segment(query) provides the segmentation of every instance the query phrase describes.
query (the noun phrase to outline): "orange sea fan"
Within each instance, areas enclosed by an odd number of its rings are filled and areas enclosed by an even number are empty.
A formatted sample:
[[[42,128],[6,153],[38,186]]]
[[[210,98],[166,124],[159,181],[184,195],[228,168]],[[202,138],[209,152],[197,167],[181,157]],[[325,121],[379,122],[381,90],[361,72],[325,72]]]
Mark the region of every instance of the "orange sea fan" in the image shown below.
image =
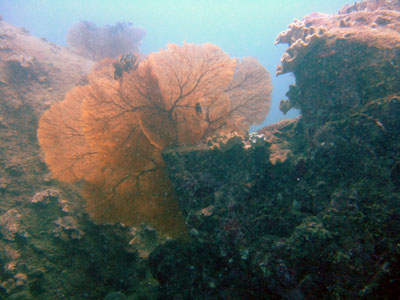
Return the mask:
[[[82,179],[96,177],[99,170],[98,165],[99,158],[98,153],[89,147],[81,125],[81,105],[88,93],[89,87],[84,87],[80,86],[73,89],[66,94],[64,101],[55,104],[43,114],[39,122],[38,138],[45,155],[45,161],[51,171],[53,176],[59,180],[72,183]]]
[[[103,223],[121,222],[133,226],[148,223],[166,235],[177,236],[186,234],[183,218],[174,199],[170,182],[166,173],[161,153],[164,148],[184,144],[194,144],[204,138],[218,133],[234,131],[244,132],[253,124],[262,121],[269,109],[271,86],[269,76],[265,69],[253,59],[238,60],[232,59],[216,46],[211,44],[198,45],[186,44],[179,46],[171,44],[165,50],[151,54],[136,67],[125,72],[115,80],[113,65],[115,61],[108,58],[96,65],[89,77],[89,85],[74,88],[68,93],[63,101],[55,104],[44,113],[39,123],[38,138],[45,155],[45,160],[55,178],[66,182],[85,181],[82,193],[87,202],[88,212],[96,222]]]

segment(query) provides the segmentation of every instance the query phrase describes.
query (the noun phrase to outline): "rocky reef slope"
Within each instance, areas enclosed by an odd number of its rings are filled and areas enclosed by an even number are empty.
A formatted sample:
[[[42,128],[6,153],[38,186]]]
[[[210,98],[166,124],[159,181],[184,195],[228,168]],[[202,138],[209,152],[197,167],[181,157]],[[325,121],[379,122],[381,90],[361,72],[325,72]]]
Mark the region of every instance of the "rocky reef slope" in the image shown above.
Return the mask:
[[[137,256],[137,248],[129,242],[136,236],[132,229],[121,226],[99,226],[93,223],[84,212],[83,205],[77,192],[70,186],[63,185],[51,178],[48,170],[43,161],[37,138],[37,123],[40,116],[53,102],[62,100],[66,92],[76,85],[86,83],[86,75],[92,66],[93,62],[75,54],[68,49],[29,35],[26,29],[14,27],[0,20],[0,299],[101,299],[112,291],[130,291],[133,295],[136,288],[144,282],[143,293],[154,284],[147,280],[149,272]]]

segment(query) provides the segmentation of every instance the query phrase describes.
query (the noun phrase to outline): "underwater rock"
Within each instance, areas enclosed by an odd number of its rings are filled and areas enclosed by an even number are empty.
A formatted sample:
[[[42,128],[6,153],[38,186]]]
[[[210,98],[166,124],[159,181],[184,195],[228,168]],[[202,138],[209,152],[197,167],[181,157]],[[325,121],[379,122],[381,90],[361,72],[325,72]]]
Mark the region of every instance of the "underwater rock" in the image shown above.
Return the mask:
[[[53,232],[54,232],[54,236],[66,241],[72,239],[82,239],[85,233],[79,228],[79,225],[76,219],[70,216],[66,216],[61,218],[60,218],[55,221],[56,227]]]
[[[44,206],[55,200],[58,200],[60,193],[60,191],[53,189],[46,189],[46,190],[39,192],[36,193],[31,200],[32,203],[35,204],[40,205],[44,205]]]
[[[127,299],[126,295],[120,292],[112,292],[108,294],[104,299],[105,300],[125,300]]]
[[[15,239],[15,235],[19,232],[19,229],[20,225],[19,225],[21,217],[22,217],[21,213],[19,213],[17,209],[13,208],[0,215],[0,232],[3,238],[9,241],[13,241]]]
[[[392,158],[399,157],[400,149],[398,130],[399,114],[395,118],[390,111],[394,97],[370,103],[352,114],[336,118],[314,133],[303,118],[272,125],[244,139],[241,144],[225,151],[203,147],[185,147],[170,149],[163,153],[170,177],[192,238],[192,243],[206,243],[215,245],[222,257],[241,257],[241,263],[255,270],[261,267],[269,296],[287,299],[314,299],[315,295],[327,295],[319,299],[333,299],[335,294],[342,298],[356,298],[364,290],[368,299],[379,299],[380,295],[396,295],[384,290],[400,291],[394,286],[400,279],[396,268],[400,263],[400,258],[397,243],[400,232],[400,197],[398,193],[398,167]],[[149,255],[152,262],[157,255],[157,271],[152,271],[165,293],[179,295],[182,290],[194,290],[194,284],[187,281],[186,270],[190,270],[190,278],[201,276],[189,268],[194,264],[187,261],[180,265],[183,260],[200,254],[205,248],[195,249],[189,254],[179,246],[162,245]],[[291,152],[282,162],[272,162],[271,157],[280,156],[279,148]],[[266,141],[263,146],[251,148],[244,146],[256,137]],[[176,272],[172,279],[166,275],[172,268]],[[168,252],[169,246],[177,252]],[[218,288],[220,283],[212,281]],[[221,258],[212,258],[220,262]]]
[[[270,156],[269,161],[274,165],[280,162],[282,163],[292,156],[292,150],[290,146],[290,139],[296,135],[296,129],[299,118],[283,120],[274,124],[269,125],[259,130],[259,134],[264,134],[264,140],[269,143]]]
[[[398,46],[400,42],[400,11],[391,9],[390,1],[378,1],[382,4],[379,9],[371,10],[352,10],[331,15],[314,13],[290,25],[288,29],[277,36],[276,43],[288,43],[289,47],[283,55],[281,61],[281,65],[277,69],[277,74],[293,72],[296,78],[296,85],[291,86],[288,95],[290,103],[285,102],[283,108],[285,112],[292,107],[300,109],[303,117],[306,121],[318,120],[324,122],[340,114],[348,113],[351,109],[364,105],[378,97],[384,97],[396,93],[400,87],[398,79],[400,72],[400,51]],[[363,3],[374,1],[363,1]]]
[[[229,259],[240,257],[242,264],[254,270],[261,269],[267,297],[274,299],[395,299],[400,292],[400,251],[398,245],[400,230],[399,162],[400,152],[400,83],[400,12],[391,9],[399,4],[395,1],[363,1],[357,10],[342,10],[340,15],[313,14],[293,24],[277,39],[290,45],[278,72],[293,72],[297,83],[290,87],[283,109],[300,108],[302,114],[298,119],[279,122],[241,139],[241,142],[224,150],[204,146],[175,148],[164,151],[163,156],[192,240],[188,246],[161,245],[150,256],[153,275],[160,281],[161,290],[169,295],[182,296],[181,290],[193,289],[194,284],[184,281],[201,275],[192,262],[182,262],[205,251],[195,248],[196,243],[214,245],[215,252]],[[172,269],[174,273],[172,283],[167,271]],[[208,146],[213,146],[216,141],[211,139]],[[213,285],[219,286],[219,281],[213,281]],[[378,9],[371,9],[374,2]],[[190,254],[185,254],[191,246]]]
[[[400,162],[397,162],[393,167],[391,170],[391,178],[395,185],[398,185],[396,186],[400,187]]]
[[[154,249],[150,256],[148,264],[154,277],[158,280],[161,286],[159,299],[269,299],[269,293],[259,268],[255,266],[251,267],[242,260],[240,256],[232,253],[223,254],[219,252],[219,247],[215,244],[194,242],[189,244],[183,244],[176,241],[170,241]]]
[[[25,291],[21,292],[19,292],[14,294],[7,298],[7,299],[12,300],[32,300],[34,299],[31,294]]]
[[[226,151],[230,149],[236,145],[242,145],[243,143],[243,137],[239,135],[235,132],[232,133],[226,136],[222,135],[223,136],[217,136],[210,138],[207,140],[207,144],[210,148],[214,149],[218,149],[221,151]]]
[[[326,29],[323,27],[306,26],[302,21],[295,20],[294,23],[290,24],[288,29],[280,33],[276,39],[274,44],[285,43],[289,44],[289,47],[283,55],[281,59],[281,65],[277,67],[276,75],[280,75],[286,73],[294,71],[298,64],[301,60],[308,52],[310,48],[314,45],[323,40]]]
[[[44,41],[40,39],[30,35],[25,31],[0,20],[0,34],[2,41],[0,55],[1,62],[0,67],[1,72],[0,79],[0,94],[7,93],[11,90],[17,90],[19,97],[24,99],[25,105],[30,105],[37,114],[42,112],[52,102],[63,99],[64,93],[80,82],[90,69],[93,62],[78,55],[69,50]],[[9,105],[15,102],[17,99],[9,99]]]

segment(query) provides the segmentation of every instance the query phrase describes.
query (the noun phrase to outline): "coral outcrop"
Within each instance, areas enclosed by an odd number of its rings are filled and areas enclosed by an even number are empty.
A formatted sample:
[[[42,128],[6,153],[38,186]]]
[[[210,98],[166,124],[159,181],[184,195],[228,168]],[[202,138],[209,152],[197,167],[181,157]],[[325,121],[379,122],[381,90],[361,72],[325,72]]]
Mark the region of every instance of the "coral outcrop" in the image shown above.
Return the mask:
[[[318,119],[324,122],[328,120],[380,97],[392,95],[399,90],[400,58],[399,54],[400,34],[400,12],[396,1],[363,1],[352,8],[342,9],[340,14],[330,15],[314,13],[289,25],[289,29],[278,35],[276,42],[289,44],[288,48],[281,58],[281,65],[277,69],[277,74],[293,72],[296,78],[296,85],[291,87],[288,93],[289,103],[282,102],[282,111],[285,112],[292,107],[299,108],[304,119]],[[324,89],[319,88],[322,84]]]
[[[212,297],[268,299],[395,299],[400,292],[399,283],[400,250],[398,246],[400,233],[400,161],[400,87],[399,83],[400,23],[397,1],[363,1],[354,6],[343,8],[338,15],[313,14],[289,26],[287,31],[279,35],[278,41],[290,44],[277,73],[293,72],[297,83],[291,87],[282,106],[284,110],[294,107],[301,109],[301,118],[271,125],[224,150],[210,144],[213,148],[177,148],[164,152],[164,157],[192,238],[191,250],[162,244],[149,260],[158,265],[151,272],[160,281],[163,295],[202,295],[195,284],[187,284],[189,277],[202,282],[206,295]],[[200,271],[193,253],[197,249],[213,249],[212,259],[221,263],[228,262],[223,271],[214,266],[212,276],[207,273],[213,264],[207,264],[206,271]],[[192,259],[187,261],[180,260],[179,269],[188,275],[181,281],[174,276],[171,282],[167,276],[175,271],[162,267],[189,252]],[[245,280],[254,294],[243,294],[240,285],[231,278],[229,288],[219,279],[232,274],[229,270],[233,265],[237,275]],[[198,279],[197,268],[205,277]],[[257,286],[261,282],[266,289],[260,290]],[[223,290],[223,296],[216,293]]]
[[[281,59],[282,65],[277,67],[276,74],[279,75],[286,73],[291,72],[296,68],[298,62],[306,55],[308,50],[318,43],[324,40],[324,36],[326,29],[323,27],[307,26],[301,21],[295,20],[294,23],[290,24],[289,27],[286,31],[280,33],[276,39],[274,44],[285,43],[289,45],[289,47],[283,55]]]

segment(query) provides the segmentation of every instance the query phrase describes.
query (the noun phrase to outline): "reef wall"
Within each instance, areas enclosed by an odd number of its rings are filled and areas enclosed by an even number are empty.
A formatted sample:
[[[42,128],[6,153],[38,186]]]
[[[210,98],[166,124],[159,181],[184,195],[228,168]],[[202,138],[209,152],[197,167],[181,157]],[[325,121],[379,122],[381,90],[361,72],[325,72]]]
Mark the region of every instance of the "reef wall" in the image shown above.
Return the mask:
[[[269,126],[241,141],[210,140],[203,148],[169,149],[164,154],[180,205],[183,211],[192,236],[191,260],[186,265],[185,282],[173,276],[161,282],[166,296],[177,295],[183,290],[199,295],[201,285],[206,298],[257,299],[395,299],[399,293],[400,267],[399,237],[400,233],[400,76],[400,14],[394,1],[363,1],[364,5],[348,6],[335,15],[313,14],[293,23],[277,37],[277,42],[290,44],[276,73],[293,72],[296,80],[281,105],[283,112],[295,106],[301,110],[301,118]],[[166,275],[168,265],[186,250],[167,243],[150,255],[150,260],[156,266],[152,273],[158,278]],[[213,249],[214,263],[197,264],[196,257],[206,249]],[[189,275],[203,283],[187,285]],[[246,289],[240,284],[244,281],[250,288]],[[195,271],[202,270],[203,278]]]

